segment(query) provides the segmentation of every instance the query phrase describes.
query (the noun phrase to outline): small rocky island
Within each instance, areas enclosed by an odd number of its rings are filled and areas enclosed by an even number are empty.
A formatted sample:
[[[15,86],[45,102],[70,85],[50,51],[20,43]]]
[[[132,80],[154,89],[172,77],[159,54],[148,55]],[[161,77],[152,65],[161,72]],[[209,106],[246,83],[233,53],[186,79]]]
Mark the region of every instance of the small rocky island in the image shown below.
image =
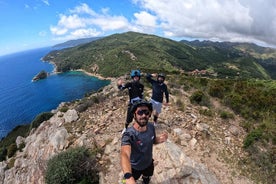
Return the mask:
[[[35,77],[34,76],[32,80],[33,82],[36,81],[43,79],[45,79],[48,75],[49,74],[45,71],[44,70],[40,71]]]

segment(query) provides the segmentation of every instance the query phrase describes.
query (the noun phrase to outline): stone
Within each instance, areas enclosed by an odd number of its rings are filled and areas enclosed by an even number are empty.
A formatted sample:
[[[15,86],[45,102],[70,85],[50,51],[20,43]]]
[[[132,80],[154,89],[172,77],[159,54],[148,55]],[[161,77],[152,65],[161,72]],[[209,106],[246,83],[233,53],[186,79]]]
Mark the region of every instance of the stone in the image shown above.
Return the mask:
[[[68,110],[64,115],[65,122],[70,123],[77,120],[79,118],[78,115],[77,111],[74,109],[70,110]]]

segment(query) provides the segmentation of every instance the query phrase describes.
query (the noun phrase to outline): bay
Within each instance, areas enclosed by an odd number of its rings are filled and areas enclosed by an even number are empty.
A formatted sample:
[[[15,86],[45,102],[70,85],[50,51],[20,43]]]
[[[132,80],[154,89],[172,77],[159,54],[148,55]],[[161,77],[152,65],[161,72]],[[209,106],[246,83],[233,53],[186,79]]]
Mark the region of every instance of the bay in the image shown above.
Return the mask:
[[[109,84],[110,80],[101,80],[95,77],[90,76],[80,71],[74,71],[58,74],[53,74],[54,66],[47,62],[42,62],[41,58],[49,52],[52,48],[48,47],[46,48],[41,48],[8,55],[4,56],[0,56],[0,138],[4,137],[14,128],[19,125],[28,124],[40,113],[50,111],[56,108],[62,102],[66,102],[82,98],[88,93],[96,91],[100,88]],[[32,82],[32,78],[42,70],[44,70],[52,74],[45,79],[34,82]]]

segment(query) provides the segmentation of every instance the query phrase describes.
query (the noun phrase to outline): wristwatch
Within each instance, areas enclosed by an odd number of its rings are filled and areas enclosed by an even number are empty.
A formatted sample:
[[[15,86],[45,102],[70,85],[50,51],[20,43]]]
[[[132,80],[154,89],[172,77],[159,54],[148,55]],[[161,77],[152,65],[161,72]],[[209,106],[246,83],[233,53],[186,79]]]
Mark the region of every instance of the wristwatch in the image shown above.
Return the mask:
[[[124,174],[124,178],[127,179],[131,178],[132,176],[132,174],[128,172]]]

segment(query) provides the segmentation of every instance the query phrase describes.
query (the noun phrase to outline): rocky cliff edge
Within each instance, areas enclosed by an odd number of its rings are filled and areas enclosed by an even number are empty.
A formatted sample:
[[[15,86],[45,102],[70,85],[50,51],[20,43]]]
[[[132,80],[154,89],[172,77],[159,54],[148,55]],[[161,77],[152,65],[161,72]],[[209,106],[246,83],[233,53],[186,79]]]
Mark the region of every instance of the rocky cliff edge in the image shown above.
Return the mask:
[[[103,153],[98,155],[101,165],[105,168],[100,174],[100,184],[107,184],[121,183],[122,175],[120,164],[120,143],[121,131],[124,125],[128,99],[127,92],[118,91],[116,85],[116,80],[113,80],[110,85],[103,88],[103,90],[88,97],[101,96],[105,98],[99,103],[95,103],[82,113],[75,110],[79,102],[69,103],[63,103],[54,111],[55,115],[49,120],[44,122],[26,138],[18,137],[17,144],[24,142],[25,146],[23,150],[16,153],[16,156],[8,160],[0,163],[0,183],[7,184],[45,184],[44,175],[49,158],[71,147],[82,146],[90,148],[99,147],[104,149]],[[199,113],[200,110],[208,109],[207,107],[197,106],[191,104],[189,100],[189,94],[182,91],[182,100],[185,105],[184,110],[178,110],[176,103],[176,96],[170,95],[171,101],[169,106],[164,106],[157,127],[157,133],[164,131],[169,132],[169,138],[167,142],[154,146],[155,171],[151,183],[154,184],[200,184],[248,184],[253,183],[248,176],[244,175],[238,163],[246,154],[242,149],[242,143],[245,133],[239,125],[240,119],[237,115],[235,119],[225,120],[218,117],[216,113],[212,116],[205,116]],[[224,108],[215,100],[213,100],[213,109]],[[6,169],[11,159],[14,161],[14,165],[11,169]],[[70,109],[65,112],[61,112],[60,109],[66,105]],[[148,95],[151,89],[146,89]]]

